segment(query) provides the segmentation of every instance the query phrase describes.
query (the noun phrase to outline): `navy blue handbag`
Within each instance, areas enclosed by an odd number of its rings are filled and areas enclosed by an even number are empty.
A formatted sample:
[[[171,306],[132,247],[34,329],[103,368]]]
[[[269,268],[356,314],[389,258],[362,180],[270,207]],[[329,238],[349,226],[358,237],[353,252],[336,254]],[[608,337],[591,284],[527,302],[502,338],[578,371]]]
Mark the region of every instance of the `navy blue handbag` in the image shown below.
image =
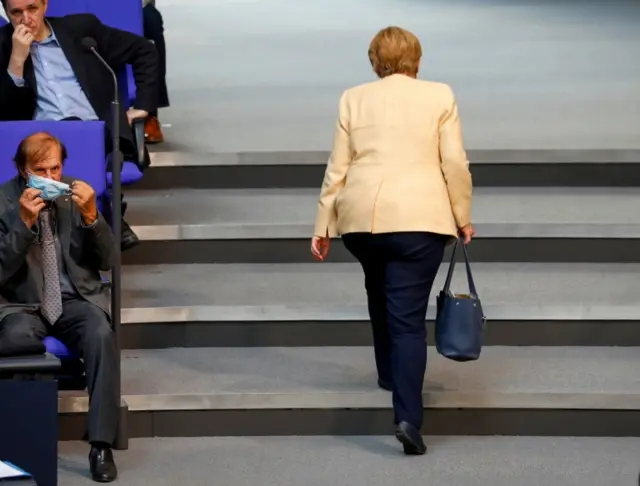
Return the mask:
[[[466,247],[463,241],[457,240],[454,246],[450,265],[444,286],[437,298],[437,310],[435,328],[435,341],[437,351],[445,357],[455,361],[462,362],[477,360],[481,352],[486,321],[473,279]],[[469,294],[454,294],[450,289],[452,279],[455,266],[455,258],[458,245],[463,248],[469,290]]]

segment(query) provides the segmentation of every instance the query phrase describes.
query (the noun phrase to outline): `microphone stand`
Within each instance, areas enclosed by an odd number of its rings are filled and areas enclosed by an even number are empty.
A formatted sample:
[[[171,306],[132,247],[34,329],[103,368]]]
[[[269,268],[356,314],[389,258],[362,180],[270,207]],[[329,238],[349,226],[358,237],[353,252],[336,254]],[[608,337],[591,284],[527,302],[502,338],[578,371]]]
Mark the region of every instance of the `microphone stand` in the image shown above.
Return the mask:
[[[117,85],[114,99],[111,105],[112,127],[112,144],[113,148],[112,157],[112,191],[111,200],[112,226],[114,241],[113,265],[111,275],[111,299],[112,321],[116,346],[117,359],[116,370],[118,397],[119,405],[121,400],[121,345],[120,341],[121,335],[121,233],[122,229],[121,178],[121,172],[123,161],[123,155],[120,149],[120,120],[120,105],[118,99]],[[124,430],[121,425],[118,430]]]
[[[113,264],[111,274],[111,317],[114,334],[116,350],[116,370],[115,370],[118,405],[121,406],[121,276],[121,233],[122,229],[121,178],[121,173],[123,162],[123,155],[120,149],[120,114],[119,91],[117,76],[108,64],[99,54],[94,46],[88,47],[112,75],[114,84],[114,96],[111,105],[112,131],[111,129],[112,141],[111,168],[112,174],[111,209],[111,219],[114,243],[113,256]],[[117,442],[121,444],[126,440],[128,436],[122,437],[126,432],[126,424],[122,423],[125,417],[120,414]]]

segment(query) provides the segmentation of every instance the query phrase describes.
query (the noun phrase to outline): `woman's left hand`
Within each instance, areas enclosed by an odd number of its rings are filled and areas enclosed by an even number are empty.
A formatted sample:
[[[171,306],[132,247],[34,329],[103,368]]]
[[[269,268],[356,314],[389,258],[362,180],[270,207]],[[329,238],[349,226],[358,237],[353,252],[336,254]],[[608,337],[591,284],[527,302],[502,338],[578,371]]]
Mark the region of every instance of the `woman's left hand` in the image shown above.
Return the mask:
[[[315,259],[319,261],[324,261],[328,254],[330,246],[330,238],[326,237],[314,236],[311,242],[311,252]]]

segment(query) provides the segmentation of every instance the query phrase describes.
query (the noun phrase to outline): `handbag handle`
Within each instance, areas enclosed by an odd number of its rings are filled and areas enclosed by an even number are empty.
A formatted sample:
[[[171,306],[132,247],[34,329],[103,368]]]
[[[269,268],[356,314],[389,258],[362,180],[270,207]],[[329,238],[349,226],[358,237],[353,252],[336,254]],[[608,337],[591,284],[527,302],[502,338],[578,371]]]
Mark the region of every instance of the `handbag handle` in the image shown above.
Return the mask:
[[[460,242],[463,250],[469,289],[470,293],[473,298],[478,298],[477,292],[473,278],[466,246],[463,241],[461,244],[461,238],[458,238],[453,249],[449,268],[443,290],[445,293],[449,293],[456,261],[455,262],[456,251]]]

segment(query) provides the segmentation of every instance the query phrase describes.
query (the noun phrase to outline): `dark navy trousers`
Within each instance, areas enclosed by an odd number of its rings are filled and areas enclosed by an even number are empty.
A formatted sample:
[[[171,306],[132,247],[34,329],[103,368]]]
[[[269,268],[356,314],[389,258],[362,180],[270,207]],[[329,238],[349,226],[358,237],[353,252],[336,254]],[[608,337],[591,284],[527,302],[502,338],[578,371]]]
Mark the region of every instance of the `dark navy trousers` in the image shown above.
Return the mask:
[[[369,314],[372,326],[376,365],[379,378],[392,384],[395,424],[405,421],[420,429],[422,425],[423,415],[422,391],[427,360],[426,339],[426,314],[430,293],[444,253],[449,236],[425,232],[396,232],[379,234],[363,233],[350,233],[342,236],[345,246],[361,264],[364,271]]]

